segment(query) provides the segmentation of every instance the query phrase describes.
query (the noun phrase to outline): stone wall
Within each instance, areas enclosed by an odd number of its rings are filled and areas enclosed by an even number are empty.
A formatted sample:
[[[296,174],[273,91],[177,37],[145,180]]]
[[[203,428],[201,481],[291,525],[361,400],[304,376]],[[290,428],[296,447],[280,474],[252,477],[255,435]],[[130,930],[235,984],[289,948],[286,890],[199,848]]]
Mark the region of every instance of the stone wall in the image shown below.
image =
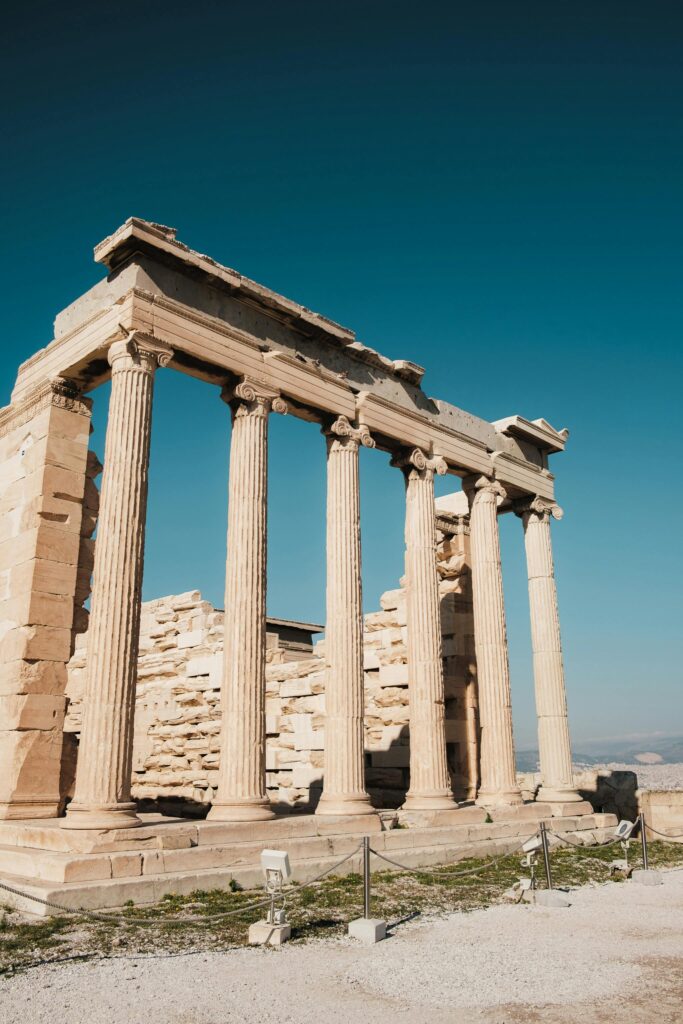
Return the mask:
[[[661,835],[654,834],[648,835],[648,839],[657,840],[666,835],[672,841],[676,840],[683,843],[683,790],[644,790],[639,792],[639,808],[645,816],[646,821],[649,826]]]
[[[83,604],[89,593],[92,553],[88,550],[97,512],[97,491],[89,486],[98,468],[88,446],[90,431],[90,405],[61,380],[55,380],[41,387],[23,402],[0,411],[0,724],[0,817],[46,817],[58,814],[67,663],[74,648],[75,635],[88,626]]]
[[[219,764],[220,700],[224,615],[195,591],[143,604],[135,723],[133,796],[145,804],[167,811],[204,814],[214,797]],[[324,766],[325,680],[324,640],[310,653],[295,651],[274,632],[268,632],[266,677],[267,787],[270,799],[282,809],[314,809],[321,792]],[[406,649],[405,592],[400,587],[381,596],[381,610],[365,616],[364,657],[366,692],[366,783],[377,806],[400,806],[409,784],[409,679]],[[448,755],[456,797],[473,798],[477,782],[477,710],[472,611],[468,564],[468,536],[463,522],[454,520],[451,532],[439,531],[438,567],[440,576]],[[80,729],[86,648],[86,636],[82,636],[69,666],[67,732],[73,739]]]

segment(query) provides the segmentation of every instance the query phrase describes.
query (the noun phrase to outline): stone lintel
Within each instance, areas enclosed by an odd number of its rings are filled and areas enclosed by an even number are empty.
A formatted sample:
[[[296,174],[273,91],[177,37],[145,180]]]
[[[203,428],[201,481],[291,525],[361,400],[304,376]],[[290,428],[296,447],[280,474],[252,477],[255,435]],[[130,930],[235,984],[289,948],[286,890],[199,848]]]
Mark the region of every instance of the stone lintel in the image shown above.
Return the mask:
[[[491,455],[508,456],[499,474],[504,483],[551,497],[552,478],[530,483],[545,473],[544,463],[552,438],[558,451],[561,435],[543,421],[534,421],[527,436],[501,429],[446,402],[429,398],[421,391],[422,368],[407,360],[392,360],[358,342],[352,332],[178,242],[173,229],[132,217],[96,248],[96,259],[112,271],[111,277],[99,283],[58,318],[57,339],[22,365],[14,394],[15,402],[48,376],[70,372],[88,389],[107,379],[106,350],[111,341],[131,330],[142,330],[174,347],[173,367],[217,383],[226,373],[255,375],[298,405],[293,414],[321,411],[355,420],[363,405],[362,421],[378,438],[378,444],[414,445],[444,456],[452,473],[491,472]],[[372,367],[372,391],[368,393],[368,365]]]

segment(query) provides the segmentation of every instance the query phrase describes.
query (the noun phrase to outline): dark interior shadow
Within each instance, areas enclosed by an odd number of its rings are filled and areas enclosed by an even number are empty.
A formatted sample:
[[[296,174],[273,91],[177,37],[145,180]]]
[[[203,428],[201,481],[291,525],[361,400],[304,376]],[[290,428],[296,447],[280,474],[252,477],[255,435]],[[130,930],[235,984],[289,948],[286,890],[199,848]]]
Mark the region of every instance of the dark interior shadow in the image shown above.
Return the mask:
[[[589,802],[596,812],[614,814],[620,819],[635,821],[639,812],[637,795],[638,783],[637,773],[630,771],[624,771],[614,770],[609,772],[602,773],[598,772],[596,789],[579,789],[580,796]]]

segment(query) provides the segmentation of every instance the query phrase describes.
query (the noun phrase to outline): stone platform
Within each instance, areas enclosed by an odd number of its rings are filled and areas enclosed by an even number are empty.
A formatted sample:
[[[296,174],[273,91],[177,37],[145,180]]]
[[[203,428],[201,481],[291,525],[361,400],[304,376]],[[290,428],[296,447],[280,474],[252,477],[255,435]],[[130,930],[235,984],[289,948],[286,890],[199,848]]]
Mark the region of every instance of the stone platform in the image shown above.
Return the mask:
[[[197,889],[227,889],[233,880],[245,888],[260,887],[263,881],[259,858],[263,847],[278,847],[289,853],[294,881],[305,882],[353,851],[363,835],[370,835],[373,848],[412,867],[451,863],[472,856],[491,856],[515,850],[526,837],[536,833],[539,821],[552,819],[553,830],[562,833],[580,833],[588,844],[597,840],[617,823],[614,815],[588,813],[585,803],[564,805],[564,815],[553,814],[548,804],[533,803],[491,812],[470,805],[447,811],[410,812],[390,811],[341,818],[291,814],[265,822],[228,823],[170,818],[152,814],[144,815],[141,828],[106,831],[62,829],[58,819],[0,823],[0,882],[40,898],[73,908],[96,909],[120,907],[131,899],[136,905],[154,903],[168,893],[187,894]],[[0,890],[0,902],[34,914],[47,915],[50,909]],[[339,868],[340,874],[362,870],[360,852]]]

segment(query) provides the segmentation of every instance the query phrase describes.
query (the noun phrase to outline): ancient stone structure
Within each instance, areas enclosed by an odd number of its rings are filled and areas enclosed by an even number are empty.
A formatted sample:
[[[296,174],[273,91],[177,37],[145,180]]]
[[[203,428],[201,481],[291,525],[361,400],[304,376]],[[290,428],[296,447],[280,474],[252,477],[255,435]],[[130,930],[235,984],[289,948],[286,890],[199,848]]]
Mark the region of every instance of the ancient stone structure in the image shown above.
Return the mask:
[[[22,821],[58,819],[64,849],[80,849],[88,836],[141,826],[136,800],[168,766],[166,741],[187,766],[182,788],[202,789],[214,835],[234,835],[240,821],[278,829],[273,804],[309,804],[313,780],[323,787],[314,829],[369,830],[388,793],[401,793],[407,822],[449,820],[452,815],[520,812],[522,799],[515,775],[507,648],[497,517],[511,512],[521,517],[527,553],[541,780],[539,814],[587,811],[572,780],[559,625],[550,540],[550,519],[558,515],[548,457],[564,449],[567,433],[517,415],[490,423],[423,392],[419,365],[386,357],[360,343],[352,332],[178,243],[173,230],[132,217],[94,251],[108,276],[56,317],[54,340],[20,367],[10,406],[0,411],[0,598],[0,817]],[[184,372],[220,388],[233,413],[225,622],[198,598],[186,608],[140,607],[154,373]],[[270,414],[285,412],[320,425],[328,448],[327,635],[313,657],[293,663],[271,657],[266,618],[267,437]],[[383,611],[361,617],[358,445],[386,451],[406,481],[406,573],[400,591],[385,596]],[[168,719],[169,734],[143,765],[133,761],[134,702],[142,714],[149,661],[174,665],[170,698],[184,709],[181,720]],[[67,668],[86,623],[95,547],[86,659],[80,666],[83,684],[79,748],[64,738]],[[94,482],[100,467],[88,444],[91,395],[109,377],[112,384],[100,507]],[[200,649],[178,674],[181,630],[171,658],[174,625],[197,618]],[[447,499],[434,503],[434,472],[462,480]],[[272,800],[272,789],[308,792],[308,799]],[[5,831],[41,844],[47,832]],[[291,785],[268,785],[274,773],[291,774]],[[148,716],[146,735],[163,738]],[[75,764],[73,798],[63,812]],[[459,808],[456,801],[476,801],[480,807]]]
[[[339,417],[328,430],[327,559],[327,619],[326,658],[328,666],[326,682],[326,749],[324,791],[317,809],[318,814],[371,813],[372,809],[364,784],[364,702],[363,681],[361,560],[358,450],[361,443],[368,447],[375,447],[367,429],[353,429],[346,417]]]
[[[220,683],[223,675],[224,616],[196,591],[147,602],[142,607],[133,751],[132,796],[145,808],[200,817],[215,802],[221,741]],[[266,711],[266,793],[277,811],[316,809],[323,784],[323,759],[330,727],[330,636],[313,646],[310,633],[323,627],[266,619],[265,707]],[[374,807],[397,808],[404,804],[409,782],[411,720],[405,590],[401,588],[381,595],[382,611],[367,614],[361,622],[360,650],[360,750],[367,752],[366,782]],[[445,732],[449,775],[456,800],[474,799],[477,789],[477,712],[470,573],[466,523],[444,512],[437,518],[439,591],[445,702]],[[64,799],[72,795],[77,746],[73,741],[81,732],[87,656],[87,634],[80,634],[68,668]]]

